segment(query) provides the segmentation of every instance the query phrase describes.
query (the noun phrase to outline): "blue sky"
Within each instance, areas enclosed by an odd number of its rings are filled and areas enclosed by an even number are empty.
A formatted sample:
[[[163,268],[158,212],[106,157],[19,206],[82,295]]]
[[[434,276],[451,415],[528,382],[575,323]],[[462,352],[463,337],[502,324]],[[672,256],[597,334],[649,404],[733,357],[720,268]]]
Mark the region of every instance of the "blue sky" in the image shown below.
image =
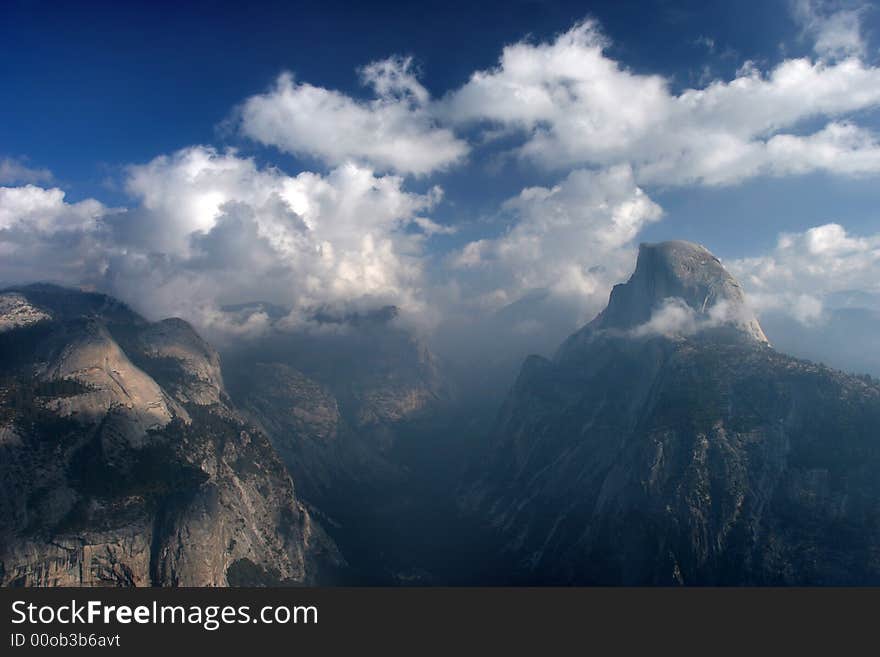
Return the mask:
[[[193,144],[233,145],[264,160],[293,168],[308,166],[223,132],[220,126],[237,102],[268,87],[281,70],[293,70],[299,78],[359,97],[368,96],[355,71],[366,63],[400,53],[416,57],[424,84],[436,97],[464,83],[474,70],[493,67],[503,46],[525,38],[548,39],[589,15],[597,18],[614,43],[610,51],[625,65],[637,71],[667,75],[677,87],[696,83],[704,65],[719,75],[732,76],[746,58],[773,63],[781,59],[780,42],[795,54],[809,51],[785,2],[710,3],[704,2],[593,2],[515,1],[502,3],[440,2],[409,3],[283,2],[256,3],[254,11],[243,11],[239,3],[192,2],[162,9],[154,2],[97,2],[75,3],[16,0],[5,4],[0,33],[0,56],[7,101],[0,106],[0,140],[4,152],[50,168],[74,200],[93,196],[125,204],[125,195],[108,187],[121,168]],[[504,180],[473,181],[470,171],[456,171],[443,181],[448,192],[459,192],[485,212],[517,186]],[[487,199],[486,183],[498,190]],[[715,41],[714,53],[708,50],[705,39]]]
[[[702,2],[452,2],[390,3],[296,2],[76,3],[12,0],[0,9],[0,58],[5,102],[0,105],[0,183],[8,190],[0,201],[0,280],[47,279],[105,289],[162,314],[184,314],[200,325],[245,331],[218,308],[259,296],[302,310],[325,304],[396,303],[435,327],[439,315],[492,313],[535,289],[545,289],[571,312],[568,324],[586,320],[604,303],[609,287],[630,271],[637,242],[679,238],[703,242],[735,269],[763,312],[786,312],[802,322],[819,321],[826,296],[852,289],[875,294],[880,270],[880,192],[878,6],[854,1]]]
[[[422,69],[424,84],[435,96],[464,83],[472,71],[495,65],[502,47],[525,37],[549,38],[587,16],[596,16],[614,42],[613,53],[634,70],[663,73],[686,85],[705,62],[730,75],[745,58],[778,60],[780,41],[802,50],[810,45],[796,42],[796,28],[784,2],[746,2],[747,11],[728,3],[514,1],[501,3],[443,2],[258,2],[245,11],[240,3],[192,2],[164,6],[153,2],[51,2],[36,0],[13,0],[4,3],[0,34],[0,51],[6,101],[0,109],[3,150],[46,163],[81,196],[96,193],[108,170],[195,143],[225,143],[214,130],[237,102],[266,88],[282,70],[294,70],[303,80],[356,95],[365,95],[354,70],[362,64],[396,54],[413,54]],[[715,39],[720,53],[708,57],[699,37]],[[736,58],[722,56],[727,49],[737,49]]]

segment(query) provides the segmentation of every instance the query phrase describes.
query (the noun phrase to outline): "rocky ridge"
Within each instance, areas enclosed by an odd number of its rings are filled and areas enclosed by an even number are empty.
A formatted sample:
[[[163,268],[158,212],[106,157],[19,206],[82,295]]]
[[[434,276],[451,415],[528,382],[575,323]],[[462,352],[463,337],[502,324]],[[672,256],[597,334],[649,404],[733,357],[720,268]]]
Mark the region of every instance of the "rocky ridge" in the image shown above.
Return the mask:
[[[7,328],[0,335],[0,493],[0,584],[25,586],[160,585],[211,586],[316,582],[326,570],[342,564],[335,547],[296,497],[290,477],[265,435],[243,418],[226,396],[217,354],[181,319],[150,323],[110,297],[41,285],[0,292],[1,323]]]

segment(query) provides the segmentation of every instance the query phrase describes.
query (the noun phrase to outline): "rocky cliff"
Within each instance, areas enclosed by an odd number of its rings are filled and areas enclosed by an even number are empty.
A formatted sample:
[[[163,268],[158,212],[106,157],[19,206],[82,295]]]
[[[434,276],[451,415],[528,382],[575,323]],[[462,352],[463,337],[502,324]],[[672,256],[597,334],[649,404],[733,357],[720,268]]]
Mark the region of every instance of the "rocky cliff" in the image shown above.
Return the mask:
[[[607,309],[562,346],[553,361],[534,356],[527,359],[461,499],[465,508],[488,519],[503,537],[506,552],[518,562],[516,581],[536,583],[629,584],[878,584],[880,575],[880,382],[867,377],[855,377],[782,354],[771,348],[747,306],[740,287],[709,252],[696,245],[678,242],[642,246],[635,272],[628,283],[615,287]]]
[[[107,296],[45,286],[32,286],[0,292],[0,576],[1,584],[33,586],[98,585],[171,585],[210,586],[314,582],[342,562],[335,547],[297,499],[289,475],[264,434],[240,416],[225,393],[218,354],[181,319],[151,323]]]

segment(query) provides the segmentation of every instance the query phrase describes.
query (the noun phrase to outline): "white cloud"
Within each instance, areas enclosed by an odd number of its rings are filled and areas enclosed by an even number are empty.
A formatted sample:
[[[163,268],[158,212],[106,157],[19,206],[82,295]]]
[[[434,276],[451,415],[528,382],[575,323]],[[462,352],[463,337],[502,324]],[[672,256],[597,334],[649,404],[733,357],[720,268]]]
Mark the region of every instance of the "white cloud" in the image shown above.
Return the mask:
[[[30,184],[22,187],[0,187],[0,230],[18,230],[31,233],[55,233],[63,231],[89,230],[94,228],[96,221],[106,210],[102,204],[91,199],[72,204],[65,202],[65,192],[57,188],[47,189]]]
[[[423,233],[427,236],[436,235],[449,235],[457,233],[457,226],[440,224],[426,217],[415,217],[412,222],[420,228]]]
[[[359,101],[336,91],[296,82],[290,73],[283,73],[268,92],[248,98],[241,107],[241,130],[247,136],[265,145],[271,145],[289,153],[313,156],[331,165],[357,160],[379,169],[419,175],[445,168],[463,159],[469,147],[449,129],[438,126],[430,113],[428,93],[413,74],[411,59],[393,58],[370,64],[361,70],[362,80],[375,92],[375,98],[368,102]]]
[[[109,210],[99,202],[91,199],[69,204],[65,199],[65,192],[57,188],[47,189],[32,185],[20,187],[0,187],[0,283],[15,283],[39,281],[65,281],[71,283],[84,283],[100,275],[105,265],[104,253],[97,245],[101,219]]]
[[[768,172],[780,175],[805,173],[815,170],[821,170],[854,176],[880,173],[880,144],[874,134],[851,123],[831,123],[822,130],[810,136],[777,135],[766,142],[766,155],[765,160]]]
[[[582,165],[605,166],[629,163],[639,183],[728,185],[759,174],[784,175],[820,169],[843,174],[879,173],[877,140],[865,130],[837,118],[858,110],[880,106],[880,71],[853,57],[836,62],[788,59],[766,73],[747,63],[732,81],[715,81],[705,87],[672,94],[667,80],[659,76],[632,73],[604,54],[607,42],[594,22],[587,20],[548,43],[521,42],[505,47],[496,69],[475,72],[468,82],[443,100],[440,111],[449,122],[488,125],[491,131],[500,126],[525,136],[517,154],[552,169]],[[832,119],[822,131],[804,136],[795,132],[805,120]],[[788,159],[795,148],[799,159],[796,167]]]
[[[830,295],[856,290],[869,293],[880,293],[880,234],[861,237],[849,235],[840,224],[831,223],[811,228],[801,233],[788,233],[781,235],[774,250],[765,255],[735,260],[728,263],[729,269],[738,276],[748,292],[750,300],[759,312],[781,311],[806,324],[818,322],[823,316],[824,302]]]
[[[647,322],[630,330],[633,335],[639,337],[658,335],[671,337],[694,334],[699,330],[700,322],[696,312],[682,299],[675,297],[665,298],[659,307],[655,309]]]
[[[730,185],[755,176],[788,176],[820,171],[852,176],[880,174],[880,139],[855,121],[853,113],[880,107],[880,70],[863,62],[857,8],[833,11],[808,3],[804,29],[815,41],[818,58],[788,59],[766,71],[747,63],[733,78],[674,93],[667,78],[632,72],[607,55],[608,42],[593,21],[582,22],[549,42],[520,42],[505,47],[496,68],[475,72],[464,86],[435,101],[419,81],[409,58],[391,58],[369,64],[359,72],[372,97],[362,100],[281,74],[271,90],[246,99],[237,113],[243,135],[294,154],[312,156],[330,166],[326,172],[289,175],[231,151],[195,146],[127,169],[125,187],[136,203],[127,211],[110,210],[94,200],[68,204],[61,190],[28,185],[0,190],[0,279],[47,278],[98,285],[155,314],[178,314],[233,331],[258,331],[269,318],[257,314],[244,326],[217,312],[220,304],[259,299],[303,309],[330,303],[395,303],[411,311],[431,309],[431,293],[465,307],[499,308],[536,289],[577,305],[584,320],[605,304],[610,286],[631,272],[635,240],[647,224],[659,220],[662,211],[641,188],[650,185]],[[425,239],[457,231],[426,216],[442,196],[438,187],[421,194],[406,190],[404,174],[426,175],[464,161],[470,148],[452,129],[467,127],[474,144],[520,138],[517,156],[559,172],[559,184],[526,188],[505,203],[499,215],[509,223],[503,233],[475,239],[447,257],[444,284],[426,280]],[[861,271],[876,273],[877,237],[855,238],[828,226],[782,238],[773,254],[736,262],[759,306],[783,305],[806,322],[822,314],[822,294],[844,287],[876,290],[876,282]],[[0,162],[0,176],[45,180],[44,173],[8,159]],[[531,318],[524,319],[522,333],[536,330]],[[831,250],[813,252],[818,240]]]
[[[115,294],[153,316],[180,315],[203,324],[223,324],[217,312],[219,305],[259,299],[284,304],[303,311],[322,305],[358,303],[368,298],[373,303],[396,303],[413,312],[421,303],[423,234],[440,230],[421,214],[441,199],[439,187],[424,194],[407,193],[399,176],[377,176],[373,171],[350,163],[339,166],[324,176],[307,171],[291,177],[276,169],[257,167],[253,160],[203,147],[192,147],[128,169],[127,189],[139,203],[127,212],[110,212],[94,200],[68,205],[61,190],[26,187],[0,189],[0,249],[20,249],[24,241],[32,245],[26,258],[0,262],[0,279],[22,279],[26,269],[29,280],[51,278],[69,283],[88,283]],[[34,254],[68,263],[53,276],[43,275],[42,260]],[[80,252],[76,261],[64,251],[71,242],[88,244],[88,259]],[[416,233],[406,228],[418,220]]]
[[[849,6],[841,6],[840,2],[833,3],[826,0],[793,0],[792,5],[793,15],[802,28],[803,33],[814,41],[814,50],[820,56],[833,59],[851,56],[863,56],[867,47],[862,34],[862,18],[868,6],[860,3],[848,3]]]
[[[660,218],[662,211],[635,183],[630,167],[619,166],[598,172],[583,170],[572,171],[561,183],[551,188],[539,187],[528,188],[505,203],[504,208],[512,223],[508,231],[499,238],[473,241],[452,256],[450,264],[470,275],[483,298],[492,306],[504,305],[532,289],[548,289],[558,296],[571,298],[581,305],[595,310],[606,301],[610,286],[628,272],[632,265],[632,241],[644,226]]]
[[[705,312],[698,312],[687,304],[685,300],[678,297],[668,297],[653,311],[649,320],[643,324],[632,329],[630,333],[636,337],[658,336],[671,337],[689,336],[705,330],[732,325],[749,330],[754,318],[750,308],[721,301],[712,306]]]
[[[226,302],[261,299],[303,308],[324,304],[349,302],[367,297],[411,308],[419,303],[417,292],[421,283],[420,236],[404,230],[440,199],[441,191],[435,187],[424,195],[405,192],[400,176],[378,176],[369,169],[348,162],[322,176],[308,171],[291,177],[276,169],[261,169],[250,159],[197,146],[131,169],[127,188],[141,199],[141,208],[116,227],[119,241],[145,253],[159,252],[167,256],[168,281],[157,282],[157,288],[196,289],[207,298]],[[148,263],[138,270],[162,269],[164,264]],[[127,267],[119,263],[120,270],[110,270],[125,280]]]
[[[34,183],[40,183],[51,182],[53,178],[52,172],[45,168],[39,169],[30,168],[20,160],[8,157],[0,159],[0,184],[7,185],[11,184]]]

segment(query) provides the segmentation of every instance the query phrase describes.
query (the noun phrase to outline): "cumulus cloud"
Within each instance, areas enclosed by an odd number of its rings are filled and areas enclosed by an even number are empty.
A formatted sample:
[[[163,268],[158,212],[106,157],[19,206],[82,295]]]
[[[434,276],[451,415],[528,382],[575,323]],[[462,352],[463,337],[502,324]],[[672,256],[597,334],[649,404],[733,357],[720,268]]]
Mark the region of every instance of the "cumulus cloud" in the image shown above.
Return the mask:
[[[473,241],[451,256],[450,265],[461,270],[472,272],[475,284],[482,288],[482,297],[490,305],[504,305],[533,289],[547,289],[561,297],[568,297],[588,306],[606,301],[610,286],[632,267],[632,241],[644,226],[660,218],[662,211],[635,183],[632,171],[628,166],[622,165],[601,171],[575,170],[553,188],[539,187],[527,188],[504,204],[504,212],[511,222],[509,230],[500,237]]]
[[[259,142],[293,154],[313,156],[333,166],[351,160],[360,161],[378,169],[419,175],[445,168],[463,159],[469,150],[467,144],[456,137],[452,131],[437,124],[430,110],[429,93],[415,78],[411,58],[392,58],[370,64],[360,70],[363,82],[374,90],[375,98],[365,102],[336,91],[296,81],[291,73],[281,74],[270,91],[247,98],[240,110],[241,132]]]
[[[34,185],[28,185],[21,187],[0,187],[0,230],[14,230],[42,234],[76,230],[86,230],[94,227],[96,221],[105,211],[104,205],[91,199],[71,204],[65,201],[65,192],[58,188],[45,189]]]
[[[778,175],[808,173],[814,170],[822,170],[856,177],[880,172],[880,144],[874,134],[851,123],[841,123],[833,122],[817,133],[804,137],[789,135],[777,135],[766,142],[765,149],[766,170],[770,173]]]
[[[420,195],[404,191],[401,177],[376,175],[372,170],[348,162],[323,175],[305,171],[294,177],[273,168],[259,168],[252,159],[204,147],[192,147],[128,169],[126,187],[138,203],[126,212],[111,211],[95,201],[66,204],[63,191],[30,186],[0,189],[0,244],[7,253],[30,243],[30,252],[0,265],[0,278],[42,278],[52,278],[69,283],[87,283],[116,294],[152,315],[180,315],[206,325],[223,323],[217,309],[224,304],[258,299],[284,304],[302,312],[321,305],[357,303],[368,298],[373,303],[397,303],[412,311],[422,302],[419,292],[422,281],[421,244],[424,237],[415,222],[442,197],[438,187]],[[52,276],[36,271],[37,253],[50,254],[50,262],[65,261],[66,267]],[[88,245],[88,259],[66,251],[71,241]],[[431,233],[432,221],[421,222]],[[21,276],[14,271],[17,262],[22,268]]]
[[[32,185],[18,187],[0,187],[0,280],[4,283],[18,283],[39,280],[61,280],[80,284],[101,275],[106,262],[100,249],[96,247],[100,231],[100,219],[111,210],[95,200],[86,200],[74,203],[66,202],[64,190],[56,188],[44,188]]]
[[[158,282],[157,289],[208,288],[207,297],[227,302],[260,299],[302,308],[372,297],[378,303],[397,303],[412,309],[416,304],[421,275],[420,236],[405,229],[441,198],[439,187],[420,195],[404,191],[401,177],[376,175],[372,170],[348,162],[323,175],[306,171],[291,177],[276,169],[257,167],[253,160],[197,146],[131,169],[127,188],[141,200],[140,208],[114,225],[118,243],[130,244],[145,254],[163,253],[167,260],[145,263],[146,270],[169,271],[168,283]],[[125,281],[128,265],[121,263],[109,273]]]
[[[50,182],[54,179],[50,170],[43,168],[37,169],[28,167],[25,163],[18,159],[6,157],[7,158],[0,158],[0,184],[4,185],[30,183],[41,183]]]
[[[819,55],[828,58],[838,58],[864,55],[866,47],[862,32],[862,19],[869,6],[861,3],[852,3],[842,6],[840,2],[829,2],[825,0],[793,0],[792,6],[793,15],[800,25],[805,36],[813,39],[815,52]]]
[[[867,131],[839,119],[850,112],[880,106],[880,71],[851,56],[836,62],[787,59],[766,73],[751,63],[743,66],[732,81],[715,81],[705,87],[673,94],[665,77],[632,73],[605,54],[608,42],[594,21],[585,21],[548,43],[519,42],[504,48],[497,68],[475,72],[467,83],[444,99],[442,113],[452,123],[475,123],[524,135],[518,155],[552,169],[582,165],[609,166],[629,162],[639,183],[725,185],[758,175],[783,175],[818,170],[848,174],[879,173],[877,140]],[[795,132],[806,119],[832,119],[824,129],[804,136]],[[800,160],[795,168],[788,159],[795,149]]]
[[[804,324],[816,323],[822,319],[825,300],[831,295],[856,290],[870,294],[880,293],[880,234],[865,236],[852,236],[839,224],[829,223],[798,233],[786,233],[780,236],[773,251],[764,255],[731,261],[728,266],[741,280],[758,312],[779,311],[785,312]]]

